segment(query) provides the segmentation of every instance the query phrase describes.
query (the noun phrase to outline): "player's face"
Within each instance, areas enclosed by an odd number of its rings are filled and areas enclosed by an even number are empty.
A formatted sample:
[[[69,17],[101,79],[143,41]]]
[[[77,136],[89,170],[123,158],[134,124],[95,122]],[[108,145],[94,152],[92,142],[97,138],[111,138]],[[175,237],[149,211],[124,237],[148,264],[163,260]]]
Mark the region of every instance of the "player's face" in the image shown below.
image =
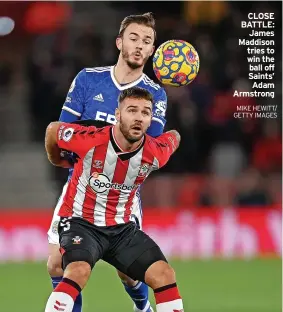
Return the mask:
[[[119,123],[120,130],[126,139],[131,143],[139,141],[143,136],[146,132],[151,123],[152,115],[152,103],[144,99],[137,99],[127,98],[120,104],[120,108],[116,112],[116,118]]]
[[[117,48],[122,52],[122,57],[127,64],[130,68],[135,69],[144,66],[149,57],[153,54],[154,50],[154,33],[153,29],[144,25],[137,24],[132,22],[125,30],[122,37],[117,39]]]

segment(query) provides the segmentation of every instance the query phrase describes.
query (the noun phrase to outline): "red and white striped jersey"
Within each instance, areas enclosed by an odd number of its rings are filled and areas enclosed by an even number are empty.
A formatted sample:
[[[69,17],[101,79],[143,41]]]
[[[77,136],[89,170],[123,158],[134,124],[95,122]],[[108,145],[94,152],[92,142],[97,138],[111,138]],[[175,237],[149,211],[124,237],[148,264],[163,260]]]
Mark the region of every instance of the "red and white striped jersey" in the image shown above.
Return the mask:
[[[145,135],[143,142],[135,151],[126,153],[121,151],[115,141],[113,133],[113,126],[104,127],[99,129],[95,127],[87,127],[72,124],[62,123],[58,130],[57,137],[58,146],[62,149],[76,153],[80,157],[78,163],[75,164],[73,174],[59,211],[59,216],[66,217],[72,216],[77,217],[81,217],[98,226],[110,226],[129,222],[134,197],[139,187],[152,171],[156,170],[165,165],[174,151],[174,145],[177,145],[175,136],[169,133],[162,134],[159,138],[155,138]]]

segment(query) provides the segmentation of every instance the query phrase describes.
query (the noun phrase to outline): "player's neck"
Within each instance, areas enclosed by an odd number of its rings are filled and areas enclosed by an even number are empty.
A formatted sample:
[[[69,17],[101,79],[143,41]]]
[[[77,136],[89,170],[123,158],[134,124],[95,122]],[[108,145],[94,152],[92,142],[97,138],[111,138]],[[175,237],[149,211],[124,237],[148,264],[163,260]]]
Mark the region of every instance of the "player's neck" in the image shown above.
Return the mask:
[[[143,66],[139,68],[135,69],[130,68],[127,64],[123,59],[119,57],[118,61],[114,68],[114,74],[116,81],[120,84],[125,84],[133,82],[136,80],[138,80],[143,74]]]
[[[126,153],[131,152],[132,152],[138,149],[142,143],[144,139],[144,137],[142,137],[139,141],[132,143],[129,142],[124,136],[117,125],[113,127],[113,137],[115,142],[121,151]]]

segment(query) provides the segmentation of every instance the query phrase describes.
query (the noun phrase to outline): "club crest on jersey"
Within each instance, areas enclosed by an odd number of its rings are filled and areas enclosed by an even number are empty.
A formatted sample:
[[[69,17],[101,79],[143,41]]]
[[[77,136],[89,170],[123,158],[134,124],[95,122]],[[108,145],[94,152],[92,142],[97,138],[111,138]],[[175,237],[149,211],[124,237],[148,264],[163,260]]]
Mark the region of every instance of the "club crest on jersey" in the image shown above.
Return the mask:
[[[103,167],[103,162],[100,160],[94,160],[94,162],[93,167],[97,169],[102,169]]]
[[[143,163],[140,167],[140,169],[138,175],[139,177],[143,177],[147,176],[148,173],[150,169],[150,165],[146,163],[144,165]]]
[[[76,237],[72,238],[73,244],[80,244],[83,239],[83,238],[79,236],[74,236]]]

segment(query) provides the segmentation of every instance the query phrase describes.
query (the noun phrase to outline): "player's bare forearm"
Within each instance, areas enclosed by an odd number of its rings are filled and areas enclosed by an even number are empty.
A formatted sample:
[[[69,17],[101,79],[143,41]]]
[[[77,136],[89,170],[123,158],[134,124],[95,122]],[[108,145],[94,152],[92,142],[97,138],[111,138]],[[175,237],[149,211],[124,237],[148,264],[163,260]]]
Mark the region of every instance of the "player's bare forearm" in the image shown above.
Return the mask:
[[[58,129],[62,123],[58,122],[53,122],[48,125],[48,126],[46,130],[45,143],[45,147],[47,154],[47,156],[49,160],[53,165],[58,166],[65,168],[70,168],[72,167],[67,160],[61,158],[61,151],[62,151],[59,147],[57,143],[57,135]]]
[[[176,140],[175,141],[171,140],[171,142],[173,149],[173,153],[177,150],[180,144],[181,138],[180,133],[179,135],[178,131],[174,130],[168,130],[170,131],[165,132],[174,136]]]

